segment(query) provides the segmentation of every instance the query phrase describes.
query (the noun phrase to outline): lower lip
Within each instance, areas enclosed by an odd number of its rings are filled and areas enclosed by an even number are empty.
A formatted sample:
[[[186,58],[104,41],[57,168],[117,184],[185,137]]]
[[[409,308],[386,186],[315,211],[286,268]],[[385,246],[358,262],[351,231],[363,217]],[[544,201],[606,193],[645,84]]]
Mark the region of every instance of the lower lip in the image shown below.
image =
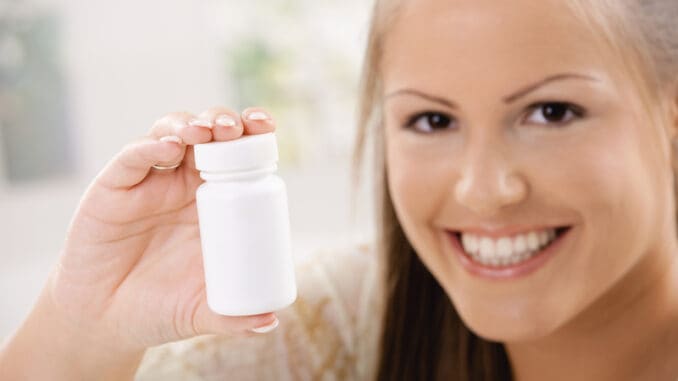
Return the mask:
[[[464,251],[460,241],[455,233],[445,232],[449,237],[455,252],[461,264],[467,271],[473,275],[485,278],[494,279],[514,279],[526,276],[543,266],[549,259],[555,255],[567,237],[569,237],[573,227],[571,227],[561,234],[544,249],[540,251],[525,261],[510,265],[498,267],[487,266],[475,261]]]

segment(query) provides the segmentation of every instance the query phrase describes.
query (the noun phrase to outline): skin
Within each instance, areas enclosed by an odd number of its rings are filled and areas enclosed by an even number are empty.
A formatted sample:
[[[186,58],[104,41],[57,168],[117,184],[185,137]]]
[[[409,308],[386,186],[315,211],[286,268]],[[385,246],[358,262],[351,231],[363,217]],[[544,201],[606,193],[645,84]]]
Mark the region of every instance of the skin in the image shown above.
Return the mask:
[[[157,121],[145,137],[128,145],[103,169],[86,191],[73,218],[62,253],[29,317],[0,352],[0,373],[8,379],[63,380],[131,380],[147,347],[203,334],[254,335],[249,329],[268,325],[277,320],[274,313],[237,317],[222,316],[210,311],[206,303],[195,198],[196,189],[202,182],[194,165],[192,144],[232,140],[245,135],[275,131],[275,122],[270,116],[264,120],[248,120],[247,116],[256,111],[266,111],[257,107],[247,108],[240,114],[224,107],[216,107],[197,115],[184,112],[168,114]],[[168,165],[181,162],[180,168],[164,171],[150,169],[153,164]],[[223,114],[237,121],[235,126],[224,126],[216,123]]]
[[[669,147],[678,125],[652,126],[622,65],[602,41],[565,10],[562,1],[425,0],[407,3],[387,33],[382,64],[384,121],[388,183],[398,219],[421,259],[446,291],[466,325],[481,337],[505,343],[517,380],[674,380],[678,374],[678,262]],[[471,275],[460,266],[444,230],[493,232],[506,227],[522,231],[551,226],[572,226],[571,236],[556,256],[535,272],[518,279],[491,280]],[[531,105],[556,101],[583,107],[585,114],[579,118],[572,112],[548,120],[545,108]],[[561,72],[590,77],[553,80],[506,103],[506,97]],[[449,119],[419,117],[411,127],[404,127],[413,115],[431,111]],[[402,90],[410,89],[454,102],[454,107]],[[678,91],[667,94],[667,101],[678,104]],[[674,107],[668,120],[677,121]]]

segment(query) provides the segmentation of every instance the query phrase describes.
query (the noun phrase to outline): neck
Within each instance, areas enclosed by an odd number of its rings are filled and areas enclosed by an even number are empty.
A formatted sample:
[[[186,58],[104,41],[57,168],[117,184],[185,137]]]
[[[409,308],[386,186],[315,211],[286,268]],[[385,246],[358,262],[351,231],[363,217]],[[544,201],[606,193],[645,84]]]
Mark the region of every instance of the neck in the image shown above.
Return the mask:
[[[678,246],[674,237],[643,257],[640,263],[609,291],[574,319],[549,336],[536,341],[505,344],[517,381],[556,380],[667,380],[674,381],[678,373],[678,321]]]

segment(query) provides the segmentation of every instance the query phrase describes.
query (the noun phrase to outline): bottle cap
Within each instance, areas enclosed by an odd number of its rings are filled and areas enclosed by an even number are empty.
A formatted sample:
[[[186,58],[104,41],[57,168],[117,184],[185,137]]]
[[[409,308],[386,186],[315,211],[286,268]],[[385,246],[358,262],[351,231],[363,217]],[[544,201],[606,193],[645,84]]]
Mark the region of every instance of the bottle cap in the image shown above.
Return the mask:
[[[234,140],[222,142],[213,142],[202,144],[198,144],[194,146],[195,165],[198,170],[208,172],[218,172],[237,171],[257,168],[274,164],[278,161],[278,151],[276,137],[273,131],[269,133],[243,136]]]

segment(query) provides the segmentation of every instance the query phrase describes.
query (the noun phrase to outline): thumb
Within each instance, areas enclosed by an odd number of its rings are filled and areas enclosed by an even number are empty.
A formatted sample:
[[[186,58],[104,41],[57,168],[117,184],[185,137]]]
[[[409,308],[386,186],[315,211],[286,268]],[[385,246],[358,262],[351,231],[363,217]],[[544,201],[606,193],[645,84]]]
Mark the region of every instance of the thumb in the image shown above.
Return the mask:
[[[240,316],[227,316],[218,314],[210,310],[204,298],[195,312],[193,320],[193,330],[195,335],[210,334],[219,334],[246,335],[251,332],[260,333],[265,333],[274,329],[278,324],[277,316],[272,312],[254,315]]]

